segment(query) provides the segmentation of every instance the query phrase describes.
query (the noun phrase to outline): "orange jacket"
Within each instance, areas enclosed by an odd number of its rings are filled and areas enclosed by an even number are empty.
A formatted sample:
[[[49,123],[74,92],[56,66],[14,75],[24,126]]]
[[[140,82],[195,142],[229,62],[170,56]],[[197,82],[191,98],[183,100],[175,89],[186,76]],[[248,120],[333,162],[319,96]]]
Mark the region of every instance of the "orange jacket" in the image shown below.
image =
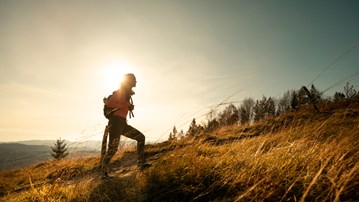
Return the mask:
[[[125,89],[121,88],[119,90],[115,91],[107,102],[106,105],[109,107],[118,109],[114,114],[115,116],[119,116],[126,119],[129,109],[131,105],[126,95],[127,93]]]

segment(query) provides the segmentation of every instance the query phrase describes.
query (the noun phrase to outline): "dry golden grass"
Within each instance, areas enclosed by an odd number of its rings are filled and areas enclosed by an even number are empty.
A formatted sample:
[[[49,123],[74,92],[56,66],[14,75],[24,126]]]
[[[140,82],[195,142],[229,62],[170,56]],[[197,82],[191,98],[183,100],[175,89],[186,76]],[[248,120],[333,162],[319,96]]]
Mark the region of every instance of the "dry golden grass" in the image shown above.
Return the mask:
[[[204,201],[222,199],[238,201],[256,201],[260,200],[281,201],[293,200],[312,201],[316,200],[323,201],[358,200],[358,183],[359,179],[358,146],[359,135],[358,131],[359,121],[358,111],[350,111],[316,115],[304,114],[297,117],[288,124],[279,125],[275,123],[282,123],[284,119],[289,120],[285,116],[272,120],[266,120],[267,129],[260,123],[247,130],[239,127],[229,128],[223,128],[215,132],[209,140],[210,144],[194,142],[191,146],[174,151],[169,155],[156,162],[156,169],[152,169],[149,173],[149,183],[153,184],[150,194],[150,199],[170,200],[174,198],[189,200],[195,199]],[[255,137],[240,139],[231,143],[223,141],[224,137],[230,138],[243,136],[243,131],[250,131],[255,132],[259,127],[264,133]]]
[[[290,113],[274,118],[269,118],[252,126],[233,126],[220,129],[210,134],[202,134],[195,138],[146,146],[146,153],[153,166],[143,171],[135,169],[135,151],[120,152],[114,159],[113,170],[115,178],[105,181],[99,180],[98,158],[82,158],[75,160],[64,160],[56,162],[48,162],[32,167],[10,171],[0,171],[0,189],[3,194],[1,200],[6,201],[352,201],[359,200],[359,108],[348,108],[341,110],[318,114],[304,113]]]

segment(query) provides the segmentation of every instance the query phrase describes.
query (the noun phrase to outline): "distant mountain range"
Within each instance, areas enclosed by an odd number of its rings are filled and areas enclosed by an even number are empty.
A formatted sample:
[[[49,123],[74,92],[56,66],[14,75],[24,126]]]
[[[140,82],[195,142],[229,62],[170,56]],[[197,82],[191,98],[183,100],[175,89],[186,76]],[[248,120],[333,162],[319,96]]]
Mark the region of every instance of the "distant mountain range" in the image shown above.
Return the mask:
[[[100,148],[101,144],[101,141],[90,140],[81,142],[79,141],[73,142],[65,140],[65,142],[68,146],[69,148],[72,147],[84,147],[93,149],[97,149]],[[24,141],[8,142],[0,142],[0,144],[3,143],[15,143],[27,145],[40,145],[49,146],[53,146],[56,141],[57,140],[28,140]]]
[[[29,165],[34,164],[53,159],[50,153],[51,147],[57,140],[27,140],[29,141],[5,142],[0,142],[0,169],[7,169],[18,168]],[[101,141],[95,141],[75,142],[65,141],[68,147],[69,157],[77,156],[82,155],[98,155],[100,151],[101,145]]]
[[[0,142],[0,169],[10,169],[19,168],[30,165],[53,159],[50,153],[52,147],[57,140],[26,140],[28,141],[4,142]],[[82,142],[73,142],[64,140],[67,145],[69,154],[68,158],[79,156],[96,156],[100,155],[101,146],[102,142],[98,141],[90,140]],[[134,145],[134,141],[121,141],[121,147],[130,147]]]

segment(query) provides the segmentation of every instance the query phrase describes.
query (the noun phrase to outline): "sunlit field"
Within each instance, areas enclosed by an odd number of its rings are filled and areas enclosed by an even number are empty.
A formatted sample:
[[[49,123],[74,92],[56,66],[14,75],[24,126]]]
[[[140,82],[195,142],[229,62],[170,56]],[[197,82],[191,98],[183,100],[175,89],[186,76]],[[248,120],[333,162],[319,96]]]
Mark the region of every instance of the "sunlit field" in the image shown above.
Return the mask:
[[[328,109],[324,112],[315,113],[307,109],[285,113],[276,117],[268,117],[252,125],[235,125],[222,127],[210,133],[202,132],[193,137],[187,137],[162,143],[146,146],[146,156],[153,165],[145,170],[139,170],[136,166],[136,153],[134,148],[120,151],[115,157],[111,166],[114,178],[104,181],[100,179],[99,170],[99,158],[95,157],[90,158],[66,159],[58,161],[51,161],[18,170],[1,171],[0,178],[1,185],[0,189],[3,201],[264,201],[354,201],[359,199],[359,150],[359,109],[356,104],[345,108]]]

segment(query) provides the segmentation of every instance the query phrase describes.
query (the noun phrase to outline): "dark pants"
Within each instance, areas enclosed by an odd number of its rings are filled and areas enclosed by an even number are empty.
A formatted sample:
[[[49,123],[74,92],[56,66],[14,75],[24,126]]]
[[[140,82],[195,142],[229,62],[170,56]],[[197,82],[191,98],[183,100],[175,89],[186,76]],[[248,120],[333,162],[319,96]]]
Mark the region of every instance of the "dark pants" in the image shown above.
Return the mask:
[[[106,153],[102,162],[102,171],[104,172],[108,172],[109,162],[110,164],[111,159],[115,154],[117,152],[120,140],[121,135],[137,141],[137,148],[138,162],[142,164],[145,160],[144,153],[145,140],[145,136],[139,131],[133,127],[127,124],[126,119],[125,119],[121,117],[115,116],[109,120],[110,131],[109,132],[109,144],[108,149]]]

